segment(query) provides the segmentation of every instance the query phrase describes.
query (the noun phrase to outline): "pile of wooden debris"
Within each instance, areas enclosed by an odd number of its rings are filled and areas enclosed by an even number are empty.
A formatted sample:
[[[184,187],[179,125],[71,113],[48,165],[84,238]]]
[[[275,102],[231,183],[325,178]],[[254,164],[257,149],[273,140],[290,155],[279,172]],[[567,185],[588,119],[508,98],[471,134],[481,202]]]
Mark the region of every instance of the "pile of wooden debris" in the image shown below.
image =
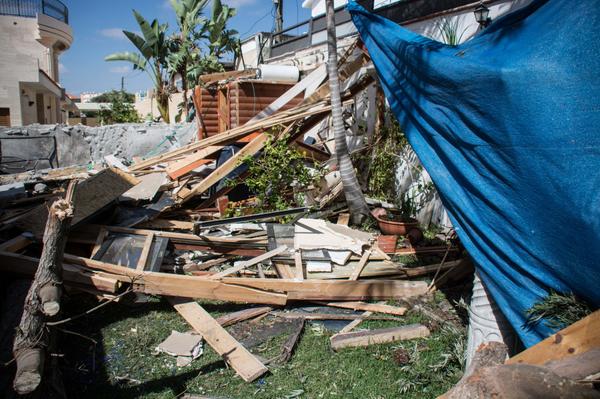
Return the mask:
[[[146,159],[136,159],[128,166],[112,156],[109,167],[99,170],[76,167],[1,176],[4,193],[19,192],[5,201],[1,221],[4,241],[0,246],[0,272],[35,276],[14,346],[17,369],[15,388],[20,393],[32,392],[40,382],[49,339],[45,325],[51,324],[61,308],[61,288],[87,292],[108,300],[116,300],[131,292],[165,296],[196,331],[246,381],[253,381],[267,371],[266,366],[231,336],[223,326],[270,312],[289,317],[355,320],[330,340],[333,349],[428,336],[428,327],[417,325],[358,332],[350,331],[364,319],[402,317],[407,308],[363,301],[403,299],[426,294],[435,286],[409,279],[435,273],[438,283],[452,276],[466,275],[473,270],[454,240],[444,240],[440,245],[415,247],[409,238],[397,244],[398,236],[376,234],[349,228],[340,177],[328,179],[305,207],[226,218],[222,205],[233,184],[215,190],[215,186],[239,167],[242,159],[259,156],[269,139],[283,140],[300,151],[310,162],[322,164],[335,174],[328,145],[303,143],[304,134],[331,116],[326,70],[322,65],[243,123],[210,136],[205,120],[199,122],[199,141]],[[372,68],[367,55],[353,47],[340,61],[344,105],[351,106],[356,95],[373,83]],[[215,321],[194,299],[229,301],[269,306],[252,307]],[[365,312],[361,315],[327,314],[304,315],[273,310],[297,301]],[[396,256],[438,254],[442,260],[428,266],[408,267],[393,260]],[[219,163],[221,151],[232,143],[243,147],[231,157]],[[241,78],[239,73],[228,73],[204,78],[209,82]],[[283,216],[293,219],[286,224],[276,222]],[[295,344],[291,341],[288,356]]]

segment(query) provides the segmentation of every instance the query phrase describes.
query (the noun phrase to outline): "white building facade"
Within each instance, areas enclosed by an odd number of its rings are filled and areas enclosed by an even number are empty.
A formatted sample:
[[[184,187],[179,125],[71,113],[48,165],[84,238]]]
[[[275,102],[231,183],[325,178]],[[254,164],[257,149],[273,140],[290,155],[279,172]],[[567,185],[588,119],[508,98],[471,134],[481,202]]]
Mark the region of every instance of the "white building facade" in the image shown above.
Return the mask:
[[[66,122],[68,108],[72,108],[72,104],[60,85],[59,66],[59,56],[70,47],[73,40],[72,30],[68,23],[68,8],[58,0],[0,0],[0,74],[0,126],[21,126],[35,123],[46,124]]]

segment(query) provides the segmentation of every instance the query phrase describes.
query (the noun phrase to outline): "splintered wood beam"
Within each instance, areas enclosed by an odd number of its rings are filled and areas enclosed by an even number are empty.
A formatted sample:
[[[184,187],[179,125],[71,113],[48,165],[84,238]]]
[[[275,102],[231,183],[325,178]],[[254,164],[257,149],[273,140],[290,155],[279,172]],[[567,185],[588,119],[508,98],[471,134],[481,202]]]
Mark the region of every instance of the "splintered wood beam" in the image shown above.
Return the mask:
[[[100,291],[111,293],[116,293],[121,284],[118,278],[113,278],[105,272],[97,272],[86,269],[85,270],[77,266],[63,263],[63,282],[72,286],[87,286]],[[39,258],[36,258],[18,254],[5,252],[0,252],[0,272],[13,273],[28,276],[33,276],[37,269],[39,262]]]
[[[175,180],[186,174],[204,164],[212,162],[212,159],[205,159],[210,156],[211,156],[221,150],[224,146],[209,146],[209,147],[202,149],[187,156],[177,161],[171,163],[167,166],[166,171],[167,175],[173,180]]]
[[[237,323],[260,316],[269,312],[274,309],[271,307],[255,307],[231,313],[219,317],[215,320],[223,327],[229,326]]]
[[[196,302],[192,300],[184,298],[167,297],[169,301],[175,309],[206,341],[236,372],[244,381],[251,382],[267,372],[268,370],[261,362],[237,341],[207,312]]]
[[[357,311],[369,311],[375,313],[381,313],[390,314],[394,315],[401,316],[405,314],[408,308],[402,307],[398,307],[385,304],[385,302],[376,303],[376,304],[371,303],[359,302],[327,302],[317,301],[316,303],[327,306],[347,309],[351,309]]]
[[[231,274],[238,272],[246,268],[267,260],[273,257],[278,255],[287,250],[287,246],[283,245],[275,249],[247,261],[241,262],[238,265],[225,270],[219,273],[217,273],[209,277],[211,279],[220,279]]]
[[[393,342],[410,339],[420,338],[429,336],[430,332],[428,328],[419,324],[411,324],[411,325],[381,329],[366,331],[351,332],[339,334],[331,337],[330,341],[332,349],[336,351],[343,348],[352,347],[360,347]]]
[[[361,258],[349,278],[349,280],[358,280],[358,277],[359,279],[361,273],[365,267],[371,255],[371,249],[366,249],[363,253]]]
[[[212,280],[207,278],[156,272],[140,272],[127,268],[69,254],[65,254],[65,261],[116,275],[124,282],[133,282],[135,290],[151,294],[200,298],[213,300],[284,305],[288,300],[309,301],[352,301],[397,299],[427,294],[427,283],[420,281],[385,280],[307,280],[240,278],[225,277],[220,280]]]
[[[600,348],[600,309],[584,318],[550,336],[537,344],[514,356],[507,360],[504,364],[517,364],[521,363],[533,365],[542,365],[550,361],[563,359],[572,356],[579,355],[590,350]]]
[[[288,265],[284,263],[274,262],[274,266],[279,277],[285,279],[292,279],[294,278],[294,274],[291,269]]]

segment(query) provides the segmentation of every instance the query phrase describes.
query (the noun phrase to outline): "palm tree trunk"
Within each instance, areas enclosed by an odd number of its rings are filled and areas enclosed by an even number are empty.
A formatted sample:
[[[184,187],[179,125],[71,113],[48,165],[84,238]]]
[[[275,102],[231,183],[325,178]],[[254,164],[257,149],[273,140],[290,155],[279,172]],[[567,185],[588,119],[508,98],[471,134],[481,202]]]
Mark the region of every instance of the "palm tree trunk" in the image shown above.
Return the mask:
[[[328,47],[328,67],[329,83],[331,95],[332,115],[335,143],[335,149],[337,161],[341,176],[345,196],[351,217],[352,223],[359,224],[369,215],[369,209],[362,192],[353,167],[349,153],[343,119],[339,79],[337,67],[337,42],[336,37],[333,0],[326,0],[327,39]]]

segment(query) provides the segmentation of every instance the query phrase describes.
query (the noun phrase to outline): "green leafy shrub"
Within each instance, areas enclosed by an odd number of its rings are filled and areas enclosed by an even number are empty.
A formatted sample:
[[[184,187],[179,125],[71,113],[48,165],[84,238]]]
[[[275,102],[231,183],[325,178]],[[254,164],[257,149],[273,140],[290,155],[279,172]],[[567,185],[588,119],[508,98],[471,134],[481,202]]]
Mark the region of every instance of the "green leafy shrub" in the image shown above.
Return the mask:
[[[320,172],[312,174],[310,169],[305,166],[302,154],[287,144],[287,136],[276,138],[276,134],[270,136],[261,155],[257,157],[247,157],[243,161],[248,167],[248,175],[243,181],[257,197],[259,204],[259,211],[267,211],[282,210],[302,205],[303,201],[303,192],[320,178]]]

